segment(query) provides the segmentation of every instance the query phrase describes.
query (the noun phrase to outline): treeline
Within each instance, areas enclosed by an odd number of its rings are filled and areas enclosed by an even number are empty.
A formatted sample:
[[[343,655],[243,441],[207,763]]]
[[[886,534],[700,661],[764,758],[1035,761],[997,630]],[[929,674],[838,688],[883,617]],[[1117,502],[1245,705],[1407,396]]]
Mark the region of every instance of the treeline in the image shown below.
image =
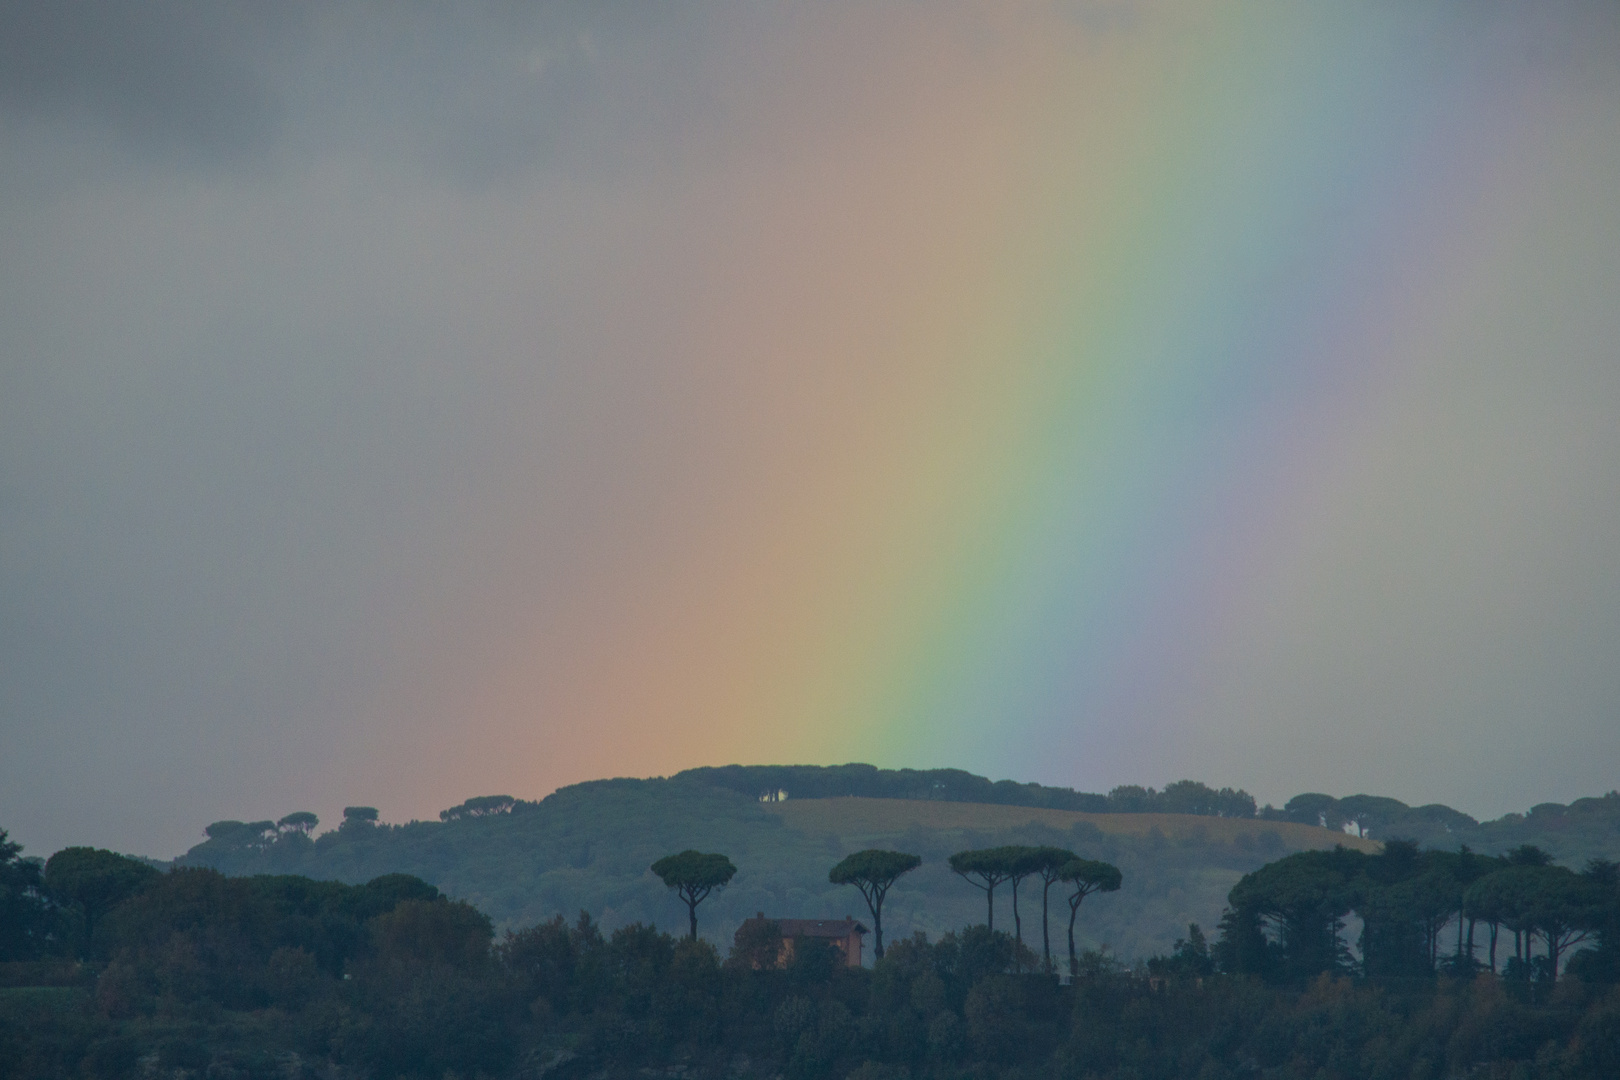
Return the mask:
[[[1528,845],[1495,857],[1459,851],[1420,850],[1414,842],[1391,840],[1375,855],[1344,849],[1295,853],[1246,875],[1231,892],[1212,959],[1224,971],[1293,981],[1336,972],[1374,978],[1429,978],[1440,972],[1467,978],[1486,971],[1520,983],[1553,984],[1566,970],[1589,982],[1620,981],[1620,865],[1608,860],[1592,859],[1580,873],[1552,863],[1547,853]],[[1361,923],[1352,943],[1345,932],[1351,915]],[[1588,941],[1595,946],[1570,955],[1574,947]]]
[[[1499,852],[1529,843],[1544,848],[1560,860],[1576,861],[1613,854],[1620,835],[1620,792],[1574,800],[1571,804],[1546,803],[1484,823],[1438,802],[1414,807],[1394,798],[1361,794],[1341,798],[1314,792],[1297,795],[1280,807],[1256,807],[1254,798],[1242,789],[1214,788],[1193,780],[1176,781],[1162,789],[1124,784],[1103,795],[1010,780],[995,781],[961,770],[890,770],[857,763],[838,766],[729,766],[689,769],[665,780],[609,780],[570,785],[537,802],[500,794],[476,797],[438,813],[439,822],[411,822],[412,829],[530,815],[627,785],[689,791],[721,791],[767,802],[781,798],[816,799],[850,796],[1023,806],[1094,813],[1127,814],[1160,813],[1290,822],[1348,832],[1367,838],[1409,837],[1426,846],[1453,847],[1465,843],[1477,849]],[[381,824],[375,807],[347,807],[340,826],[316,837],[317,817],[310,812],[297,812],[276,820],[215,822],[205,829],[206,840],[184,856],[187,861],[227,867],[248,856],[276,849],[278,868],[292,869],[317,846],[370,837]]]
[[[1256,817],[1256,802],[1247,792],[1226,787],[1218,790],[1188,779],[1168,785],[1163,791],[1135,785],[1119,786],[1106,795],[1081,792],[1073,789],[1007,780],[996,781],[958,769],[881,769],[867,764],[855,763],[837,766],[746,766],[702,767],[678,773],[674,778],[727,789],[768,801],[778,798],[826,798],[851,796],[1012,805],[1096,813],[1173,813],[1242,818]]]
[[[1009,780],[995,781],[960,770],[885,770],[861,763],[838,766],[729,766],[689,769],[663,781],[614,780],[572,785],[540,801],[528,801],[505,795],[476,796],[437,814],[441,824],[507,815],[521,816],[545,809],[549,801],[611,785],[636,784],[715,789],[766,801],[790,798],[813,799],[852,796],[1008,805],[1099,813],[1163,813],[1251,819],[1258,815],[1253,797],[1243,790],[1214,789],[1193,780],[1178,781],[1161,790],[1135,785],[1116,786],[1107,796]],[[350,806],[337,829],[315,837],[318,816],[303,810],[275,820],[213,822],[204,829],[206,840],[186,854],[188,860],[206,862],[244,853],[264,852],[277,845],[283,858],[293,858],[324,840],[329,844],[366,835],[381,823],[375,807]],[[1275,812],[1276,819],[1319,824],[1312,814]]]
[[[70,848],[42,866],[21,860],[12,844],[3,865],[57,921],[30,964],[0,964],[0,1074],[49,1080],[183,1076],[247,1080],[642,1077],[910,1080],[1091,1080],[1235,1080],[1239,1077],[1604,1077],[1620,1075],[1620,992],[1599,983],[1600,969],[1574,964],[1556,986],[1490,976],[1354,977],[1273,966],[1264,976],[1216,971],[1227,937],[1210,950],[1194,928],[1173,953],[1134,971],[1087,952],[1071,981],[1035,972],[1010,935],[982,925],[895,941],[872,969],[843,967],[831,949],[803,941],[784,969],[763,961],[778,952],[751,939],[725,951],[636,923],[605,934],[592,916],[556,917],[496,938],[482,913],[404,875],[352,887],[284,875],[233,879],[199,867],[162,872],[109,853]],[[1401,887],[1390,873],[1409,853],[1384,862],[1284,859],[1234,889],[1233,911],[1292,903],[1288,880],[1323,878]],[[1487,870],[1472,882],[1547,864],[1523,859]],[[1612,923],[1595,932],[1592,953],[1612,947]],[[1262,937],[1278,933],[1286,959],[1290,930],[1260,924]],[[1580,879],[1600,888],[1601,872]]]

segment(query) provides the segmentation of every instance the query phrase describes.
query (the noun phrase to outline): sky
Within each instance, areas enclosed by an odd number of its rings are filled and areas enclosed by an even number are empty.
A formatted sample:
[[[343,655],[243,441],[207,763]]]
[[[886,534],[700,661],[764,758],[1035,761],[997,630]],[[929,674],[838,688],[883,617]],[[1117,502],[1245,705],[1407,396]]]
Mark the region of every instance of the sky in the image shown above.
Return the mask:
[[[489,4],[23,3],[0,1],[0,824],[34,856],[79,843],[167,858],[199,841],[206,823],[373,804],[389,822],[423,818],[480,793],[537,798],[566,783],[737,762],[946,767],[1095,791],[1193,778],[1278,803],[1307,790],[1443,802],[1483,818],[1616,788],[1620,762],[1620,6],[1597,0],[1264,2]]]

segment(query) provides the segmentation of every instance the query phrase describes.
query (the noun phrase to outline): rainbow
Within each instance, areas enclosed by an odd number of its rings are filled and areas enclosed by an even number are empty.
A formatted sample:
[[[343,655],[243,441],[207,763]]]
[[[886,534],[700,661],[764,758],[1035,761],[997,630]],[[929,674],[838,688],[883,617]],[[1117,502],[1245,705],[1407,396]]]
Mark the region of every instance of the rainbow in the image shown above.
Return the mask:
[[[646,440],[666,488],[620,518],[642,529],[594,554],[576,592],[498,659],[469,710],[504,717],[514,762],[545,783],[735,761],[947,766],[1092,788],[1195,774],[1214,783],[1254,783],[1215,750],[1242,709],[1222,674],[1303,606],[1331,602],[1323,568],[1355,561],[1344,520],[1391,465],[1380,449],[1439,367],[1498,330],[1516,259],[1548,203],[1532,191],[1559,176],[1558,94],[1514,67],[1513,15],[1475,16],[1466,5],[1170,3],[962,13],[925,23],[899,11],[801,14],[795,39],[822,59],[849,43],[852,88],[789,57],[736,123],[750,134],[679,170],[683,205],[703,231],[664,230],[647,243],[684,277],[663,339],[668,396]],[[1282,736],[1297,718],[1271,713],[1255,721]]]

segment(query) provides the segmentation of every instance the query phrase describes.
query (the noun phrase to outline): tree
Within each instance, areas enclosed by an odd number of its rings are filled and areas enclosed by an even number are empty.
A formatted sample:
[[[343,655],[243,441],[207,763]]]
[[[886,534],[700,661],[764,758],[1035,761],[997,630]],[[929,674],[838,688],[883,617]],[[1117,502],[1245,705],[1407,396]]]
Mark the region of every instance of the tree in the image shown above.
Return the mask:
[[[1431,868],[1391,884],[1366,890],[1356,902],[1356,910],[1363,920],[1362,944],[1363,972],[1369,976],[1421,976],[1433,974],[1437,958],[1437,934],[1458,908],[1460,895],[1457,881],[1441,869]]]
[[[1105,862],[1077,858],[1063,865],[1059,871],[1059,880],[1074,884],[1074,891],[1068,898],[1070,913],[1068,925],[1068,945],[1071,977],[1078,974],[1078,960],[1074,937],[1074,928],[1079,908],[1085,898],[1093,893],[1117,891],[1122,885],[1122,876],[1117,867]]]
[[[667,856],[652,864],[651,870],[688,905],[690,924],[690,940],[697,941],[696,907],[715,890],[724,887],[736,873],[736,868],[724,854],[701,853],[695,850],[688,849],[677,854]]]
[[[44,880],[46,888],[59,902],[76,907],[83,918],[82,955],[88,955],[97,922],[110,910],[161,876],[158,870],[140,861],[107,850],[84,847],[70,847],[57,852],[45,863]]]
[[[948,863],[952,871],[972,885],[987,892],[987,928],[993,932],[993,900],[995,888],[1009,877],[1002,849],[976,849],[957,853],[950,856]]]
[[[510,813],[516,804],[516,799],[507,795],[493,795],[471,798],[458,806],[440,812],[439,816],[442,821],[449,821],[464,817],[479,817]]]
[[[53,912],[47,897],[38,860],[21,857],[22,845],[9,840],[6,830],[0,828],[0,961],[32,959],[42,951],[50,935]]]
[[[306,811],[290,813],[276,823],[278,831],[284,833],[298,833],[308,836],[318,824],[319,820],[316,814]]]
[[[1569,970],[1578,973],[1587,982],[1611,983],[1620,982],[1620,864],[1606,859],[1590,859],[1581,875],[1591,889],[1593,925],[1597,938],[1596,948],[1584,950],[1571,959]]]
[[[1521,943],[1530,926],[1529,894],[1532,888],[1528,880],[1535,870],[1535,866],[1509,865],[1481,877],[1466,889],[1464,895],[1464,911],[1468,916],[1485,922],[1491,927],[1490,948],[1490,969],[1495,973],[1498,927],[1505,927],[1515,933],[1515,959],[1527,959],[1521,952]]]
[[[1032,860],[1035,874],[1041,878],[1043,884],[1042,901],[1043,970],[1052,971],[1049,940],[1048,898],[1051,885],[1060,879],[1061,872],[1066,865],[1079,859],[1075,853],[1066,849],[1048,846],[1036,848]]]
[[[1352,908],[1367,857],[1359,852],[1338,847],[1331,851],[1302,851],[1266,865],[1244,876],[1229,894],[1229,903],[1243,923],[1254,917],[1271,925],[1280,941],[1281,974],[1289,978],[1306,978],[1348,967],[1350,956],[1339,937],[1344,917]]]
[[[1567,949],[1587,939],[1601,924],[1603,902],[1595,882],[1564,867],[1549,865],[1536,868],[1538,880],[1530,903],[1530,920],[1547,947],[1547,979],[1556,981],[1561,957]]]
[[[884,952],[881,912],[884,899],[888,890],[900,876],[916,868],[921,862],[920,856],[894,851],[875,849],[868,849],[848,856],[829,871],[829,881],[834,884],[857,886],[866,901],[873,918],[875,943],[874,955],[876,959],[882,959]]]
[[[430,900],[412,899],[400,901],[389,911],[372,920],[371,927],[378,962],[389,969],[432,968],[452,969],[466,972],[476,970],[488,960],[493,933],[491,919],[468,903],[440,897]]]
[[[217,850],[236,851],[261,851],[276,839],[279,834],[276,822],[268,820],[246,823],[233,820],[225,820],[212,823],[205,828],[205,833],[209,839],[209,846]]]
[[[1233,818],[1254,818],[1256,813],[1255,801],[1251,795],[1240,789],[1224,788],[1217,790],[1197,781],[1182,780],[1167,785],[1155,801],[1157,809],[1162,812]]]
[[[1353,826],[1358,836],[1369,837],[1376,831],[1381,837],[1389,824],[1410,810],[1406,803],[1392,798],[1359,794],[1338,800],[1337,810],[1345,825]]]
[[[1147,961],[1149,974],[1157,977],[1184,978],[1202,978],[1213,974],[1216,968],[1205,937],[1198,923],[1190,923],[1187,937],[1176,939],[1171,955],[1150,957]]]
[[[1282,809],[1284,819],[1304,824],[1338,830],[1344,824],[1344,818],[1338,806],[1338,800],[1324,793],[1303,793],[1289,800]]]
[[[1013,845],[993,850],[998,851],[1012,889],[1012,904],[1015,923],[1015,971],[1019,969],[1023,949],[1021,933],[1021,920],[1018,904],[1018,887],[1024,878],[1037,872],[1045,857],[1040,848],[1018,845]]]
[[[1364,922],[1361,938],[1362,974],[1369,976],[1425,976],[1433,973],[1438,960],[1438,934],[1462,905],[1463,884],[1457,875],[1473,857],[1437,851],[1420,851],[1416,841],[1388,839],[1381,854],[1361,860],[1360,880],[1351,885],[1353,906]]]

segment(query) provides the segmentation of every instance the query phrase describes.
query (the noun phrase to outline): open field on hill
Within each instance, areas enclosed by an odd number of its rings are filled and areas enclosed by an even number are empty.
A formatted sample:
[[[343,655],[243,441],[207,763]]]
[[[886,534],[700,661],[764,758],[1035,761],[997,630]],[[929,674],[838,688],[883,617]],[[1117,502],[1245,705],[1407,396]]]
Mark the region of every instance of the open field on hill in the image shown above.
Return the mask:
[[[1078,825],[1090,825],[1106,836],[1148,838],[1157,830],[1166,840],[1224,843],[1259,842],[1262,834],[1270,832],[1289,850],[1330,848],[1336,844],[1374,854],[1380,848],[1378,842],[1337,831],[1286,822],[1171,814],[1101,814],[1018,806],[914,800],[843,797],[764,803],[765,810],[780,816],[789,827],[809,833],[834,834],[856,847],[899,839],[911,829],[954,831],[1003,831],[1038,825],[1071,832]]]

